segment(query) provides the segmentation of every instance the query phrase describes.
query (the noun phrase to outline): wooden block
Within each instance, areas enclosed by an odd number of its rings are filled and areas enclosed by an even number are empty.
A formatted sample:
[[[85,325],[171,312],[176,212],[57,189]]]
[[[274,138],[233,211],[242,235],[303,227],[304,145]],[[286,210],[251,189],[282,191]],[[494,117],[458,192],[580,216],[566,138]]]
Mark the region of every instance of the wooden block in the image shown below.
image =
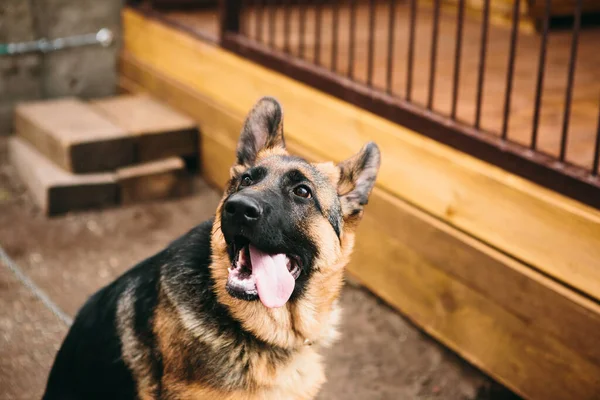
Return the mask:
[[[104,115],[116,125],[136,138],[137,153],[136,157],[138,162],[143,162],[160,159],[172,156],[184,156],[197,154],[197,133],[196,122],[147,95],[123,95],[106,99],[96,100],[91,103],[98,112]]]
[[[178,197],[186,195],[191,192],[191,178],[186,171],[184,161],[176,156],[171,158],[118,169],[116,174],[120,189],[121,203],[126,204]]]
[[[114,174],[109,173],[77,175],[65,171],[51,162],[26,141],[17,137],[11,137],[9,141],[9,159],[19,175],[28,188],[38,206],[48,215],[54,215],[72,211],[115,205],[117,201],[117,184]]]
[[[355,252],[349,270],[371,289],[434,337],[523,397],[529,399],[547,400],[597,399],[600,389],[597,336],[590,338],[589,332],[598,332],[600,325],[599,305],[560,285],[503,254],[376,188],[373,194],[357,236]]]
[[[124,130],[93,110],[90,106],[74,98],[26,103],[17,106],[15,114],[15,121],[16,133],[30,143],[50,160],[67,171],[78,173],[109,171],[121,166],[134,163],[134,143]]]

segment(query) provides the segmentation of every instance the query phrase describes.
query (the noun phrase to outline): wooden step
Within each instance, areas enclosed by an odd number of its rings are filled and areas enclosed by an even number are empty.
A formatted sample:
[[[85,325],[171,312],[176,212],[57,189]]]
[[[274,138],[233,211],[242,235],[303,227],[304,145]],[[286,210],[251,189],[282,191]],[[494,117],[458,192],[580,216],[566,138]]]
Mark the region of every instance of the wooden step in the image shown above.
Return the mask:
[[[67,171],[75,173],[106,172],[115,170],[120,167],[176,156],[188,156],[197,154],[197,129],[194,121],[155,100],[148,96],[140,95],[133,96],[125,95],[95,101],[88,103],[74,98],[28,103],[19,105],[16,110],[15,123],[17,134],[27,140],[50,160]]]
[[[164,199],[180,197],[190,194],[191,190],[191,178],[186,170],[184,161],[178,157],[171,157],[166,159],[118,169],[116,175],[120,190],[120,198],[122,204],[127,204]]]
[[[45,214],[50,216],[63,214],[67,212],[94,209],[121,204],[129,204],[181,197],[190,194],[192,190],[192,181],[191,176],[186,169],[184,160],[178,157],[174,157],[121,168],[114,172],[83,174],[75,174],[68,172],[51,162],[27,141],[16,136],[9,139],[9,159],[21,179],[25,183],[35,202]]]
[[[142,162],[174,156],[184,156],[197,154],[197,129],[195,121],[167,106],[147,95],[123,95],[94,101],[91,103],[97,111],[105,116],[116,125],[136,138],[136,161]]]
[[[27,103],[17,106],[15,114],[15,126],[17,134],[28,141],[50,160],[67,171],[78,173],[109,171],[121,166],[131,164],[135,161],[134,141],[126,131],[111,122],[85,103],[75,98],[63,98],[65,99]]]
[[[51,162],[26,141],[17,137],[11,137],[9,141],[9,157],[11,164],[15,167],[20,178],[25,183],[37,205],[48,215],[54,215],[77,210],[82,210],[115,205],[118,198],[118,188],[114,173],[109,173],[76,175],[65,171]]]

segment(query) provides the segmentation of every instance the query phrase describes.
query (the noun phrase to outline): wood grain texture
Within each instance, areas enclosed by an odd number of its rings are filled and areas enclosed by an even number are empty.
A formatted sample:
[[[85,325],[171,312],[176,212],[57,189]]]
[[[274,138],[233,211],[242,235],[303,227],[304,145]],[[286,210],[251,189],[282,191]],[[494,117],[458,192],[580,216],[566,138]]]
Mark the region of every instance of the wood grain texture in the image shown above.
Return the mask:
[[[299,145],[316,154],[326,155],[335,160],[343,159],[369,140],[375,140],[383,150],[383,160],[377,185],[385,191],[418,207],[476,238],[595,298],[600,300],[600,212],[538,186],[495,167],[442,145],[351,105],[217,48],[200,42],[185,34],[154,21],[148,20],[127,9],[124,13],[126,51],[136,60],[183,86],[201,93],[211,100],[240,115],[246,113],[258,98],[266,94],[276,96],[285,107],[287,142]],[[123,68],[124,75],[134,80],[136,72]],[[164,60],[179,60],[175,64]]]
[[[67,171],[78,173],[83,173],[109,171],[119,166],[126,165],[132,163],[134,158],[134,144],[125,131],[112,123],[83,102],[74,98],[63,99],[25,103],[17,106],[15,113],[15,128],[18,135],[26,140],[53,162]]]
[[[572,16],[576,6],[576,0],[554,0],[551,4],[551,15],[556,17]],[[530,13],[533,18],[542,18],[545,10],[545,0],[527,0],[529,7]],[[600,12],[600,3],[596,0],[582,0],[582,14]]]
[[[146,95],[124,95],[91,101],[93,108],[136,139],[136,161],[143,162],[174,156],[183,156],[192,155],[197,152],[197,130],[194,121],[163,104],[158,100]]]
[[[166,159],[149,162],[132,166],[121,168],[116,171],[116,176],[120,191],[120,200],[122,204],[128,204],[151,201],[161,200],[189,195],[191,191],[191,179],[185,168],[184,162],[181,158],[175,157],[171,157]]]
[[[9,159],[23,182],[28,188],[35,202],[46,215],[56,215],[71,211],[110,206],[117,204],[118,189],[114,175],[110,173],[77,175],[65,171],[51,162],[26,141],[18,137],[9,138]]]
[[[600,308],[598,304],[575,293],[515,260],[386,192],[376,187],[358,233],[357,248],[349,269],[354,276],[428,332],[474,364],[526,397],[534,399],[593,399],[600,391],[600,336],[589,333],[600,331]],[[204,175],[207,180],[222,189],[229,178],[229,167],[234,163],[236,139],[246,113],[237,112],[129,57],[123,57],[120,71],[139,88],[161,96],[172,105],[197,120],[202,129],[201,148]],[[313,161],[325,161],[330,157],[293,141],[287,141],[291,152]]]

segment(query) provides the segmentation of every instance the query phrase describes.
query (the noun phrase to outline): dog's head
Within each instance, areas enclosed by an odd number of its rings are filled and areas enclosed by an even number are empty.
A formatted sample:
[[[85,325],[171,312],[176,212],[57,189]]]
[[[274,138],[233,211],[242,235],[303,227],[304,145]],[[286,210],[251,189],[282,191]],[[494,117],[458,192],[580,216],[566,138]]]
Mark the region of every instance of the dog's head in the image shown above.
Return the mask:
[[[234,298],[249,301],[260,300],[266,307],[277,308],[298,300],[310,290],[311,285],[325,285],[323,277],[335,273],[341,286],[343,268],[346,264],[354,242],[354,232],[374,184],[380,163],[380,151],[374,143],[367,143],[358,154],[341,163],[310,163],[303,159],[289,154],[286,150],[283,133],[283,114],[281,106],[274,98],[260,99],[247,117],[237,148],[237,160],[231,171],[231,178],[217,212],[215,228],[222,231],[222,248],[228,260],[227,267],[226,291]]]

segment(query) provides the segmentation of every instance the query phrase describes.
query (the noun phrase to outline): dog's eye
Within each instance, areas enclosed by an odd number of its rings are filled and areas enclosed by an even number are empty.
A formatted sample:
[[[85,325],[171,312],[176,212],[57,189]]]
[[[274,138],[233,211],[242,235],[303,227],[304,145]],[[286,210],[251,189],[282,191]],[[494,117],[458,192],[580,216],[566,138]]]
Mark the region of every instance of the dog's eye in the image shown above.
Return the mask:
[[[294,188],[293,192],[296,196],[304,198],[309,198],[311,197],[311,193],[309,188],[308,187],[304,185],[301,185]]]
[[[241,186],[248,186],[252,184],[253,182],[252,178],[248,175],[244,175],[241,180],[240,185]]]

